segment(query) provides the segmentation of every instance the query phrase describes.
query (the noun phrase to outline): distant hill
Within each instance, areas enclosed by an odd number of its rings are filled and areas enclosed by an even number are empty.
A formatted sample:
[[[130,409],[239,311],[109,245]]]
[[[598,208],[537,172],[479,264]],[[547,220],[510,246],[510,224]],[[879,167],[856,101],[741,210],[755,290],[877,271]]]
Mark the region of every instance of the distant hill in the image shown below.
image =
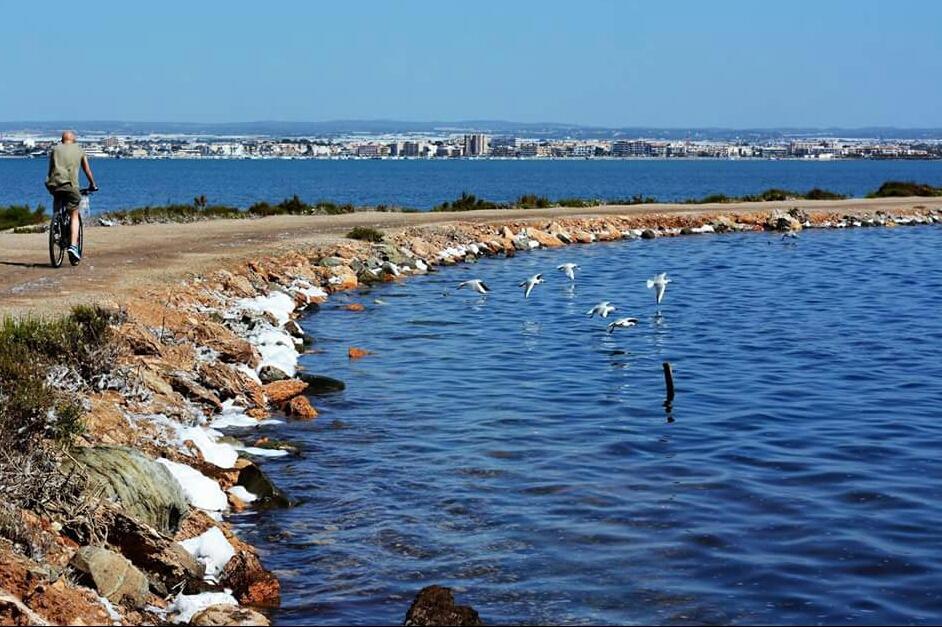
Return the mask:
[[[65,128],[73,128],[81,134],[124,134],[128,135],[169,134],[216,136],[327,137],[356,134],[368,135],[421,133],[434,134],[481,132],[490,134],[553,139],[567,138],[588,139],[646,138],[668,140],[692,139],[697,140],[725,140],[747,139],[752,141],[812,137],[871,138],[922,140],[942,140],[942,128],[920,129],[885,127],[843,128],[764,128],[744,129],[710,128],[600,127],[558,123],[524,123],[495,120],[479,120],[414,122],[390,120],[333,120],[316,122],[263,121],[226,123],[137,122],[117,121],[24,121],[0,122],[0,133],[23,132],[50,134]]]

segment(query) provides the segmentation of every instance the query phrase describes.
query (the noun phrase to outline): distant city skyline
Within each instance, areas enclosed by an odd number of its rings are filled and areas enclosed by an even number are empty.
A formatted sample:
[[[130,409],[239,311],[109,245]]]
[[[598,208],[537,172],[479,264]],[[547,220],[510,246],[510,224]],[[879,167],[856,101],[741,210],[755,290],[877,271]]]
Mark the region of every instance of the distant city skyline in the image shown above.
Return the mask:
[[[207,123],[330,120],[506,120],[608,127],[697,128],[865,127],[940,128],[942,88],[934,78],[942,73],[942,42],[935,32],[942,21],[942,4],[919,2],[834,1],[825,3],[683,2],[648,4],[604,0],[575,4],[556,2],[482,2],[466,5],[422,1],[348,5],[283,2],[264,6],[232,1],[223,12],[215,5],[169,0],[154,6],[102,1],[84,8],[54,0],[40,5],[16,3],[4,7],[4,35],[0,40],[0,64],[5,79],[0,121],[116,120]]]

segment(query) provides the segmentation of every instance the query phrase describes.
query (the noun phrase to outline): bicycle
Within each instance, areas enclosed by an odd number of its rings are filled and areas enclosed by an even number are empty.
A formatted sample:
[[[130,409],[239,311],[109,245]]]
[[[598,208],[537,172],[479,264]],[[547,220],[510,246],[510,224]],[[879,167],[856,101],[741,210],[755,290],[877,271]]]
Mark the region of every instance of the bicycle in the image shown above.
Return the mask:
[[[61,266],[67,249],[71,244],[71,213],[65,203],[57,200],[54,204],[53,213],[49,230],[49,246],[50,260],[52,267],[57,268]],[[83,250],[83,222],[82,215],[88,212],[90,207],[90,194],[98,189],[88,187],[79,190],[82,197],[78,216],[79,224],[77,246],[81,256]],[[70,264],[74,266],[78,264],[80,260],[73,261],[70,256]]]

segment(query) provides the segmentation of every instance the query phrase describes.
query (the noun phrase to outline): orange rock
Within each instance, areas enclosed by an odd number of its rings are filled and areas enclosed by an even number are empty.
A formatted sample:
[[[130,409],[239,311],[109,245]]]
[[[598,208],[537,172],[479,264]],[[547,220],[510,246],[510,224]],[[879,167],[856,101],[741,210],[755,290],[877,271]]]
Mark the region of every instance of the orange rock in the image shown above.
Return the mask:
[[[351,359],[358,359],[362,358],[371,354],[371,352],[367,350],[361,348],[353,347],[348,348],[348,357]]]
[[[572,236],[577,242],[584,243],[591,243],[593,240],[593,236],[589,233],[581,229],[577,229],[572,232]]]
[[[564,245],[560,239],[541,230],[533,228],[528,228],[527,233],[530,238],[539,242],[541,246],[548,247],[560,247]]]
[[[353,303],[345,305],[344,309],[348,311],[361,312],[365,310],[365,306],[360,303]]]
[[[280,603],[280,585],[276,577],[270,572],[263,568],[258,558],[254,553],[247,551],[240,551],[229,560],[220,577],[220,584],[232,590],[232,593],[241,604],[257,607],[277,607]]]
[[[286,411],[290,416],[299,420],[310,420],[318,416],[318,413],[305,396],[296,396],[287,404]]]
[[[306,382],[296,379],[287,379],[269,383],[263,386],[267,398],[270,404],[278,405],[302,393],[308,386]]]

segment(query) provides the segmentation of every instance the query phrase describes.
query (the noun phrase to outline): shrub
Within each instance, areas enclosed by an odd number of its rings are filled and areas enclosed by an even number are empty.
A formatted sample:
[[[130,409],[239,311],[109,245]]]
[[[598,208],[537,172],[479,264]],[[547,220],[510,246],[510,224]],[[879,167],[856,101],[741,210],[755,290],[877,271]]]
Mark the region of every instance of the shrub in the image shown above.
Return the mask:
[[[297,215],[309,213],[311,209],[311,207],[302,201],[300,199],[296,194],[292,198],[283,200],[282,202],[277,205],[282,214]]]
[[[127,224],[174,222],[192,222],[210,219],[231,218],[245,217],[243,213],[236,208],[223,205],[200,207],[193,205],[172,204],[163,206],[148,206],[105,213],[101,217]]]
[[[353,205],[348,203],[341,205],[337,205],[333,202],[321,201],[315,207],[316,213],[327,215],[338,215],[354,213],[355,209]]]
[[[908,197],[912,196],[929,197],[942,196],[942,187],[936,187],[922,183],[898,181],[887,181],[880,186],[877,190],[867,195],[871,198],[896,197]]]
[[[636,194],[631,197],[626,199],[614,199],[606,201],[606,204],[615,205],[628,205],[649,204],[656,203],[659,201],[654,197],[644,196],[640,194]]]
[[[42,223],[46,221],[45,208],[43,205],[38,205],[35,210],[31,210],[28,205],[11,205],[13,206],[0,207],[0,230],[4,230],[13,228],[33,225]]]
[[[545,197],[532,194],[527,194],[518,198],[515,204],[516,207],[525,209],[540,208],[548,208],[553,206],[553,203]]]
[[[564,207],[583,208],[596,206],[600,205],[600,201],[577,198],[564,198],[556,201],[557,205]]]
[[[347,233],[347,238],[377,243],[383,241],[384,237],[384,233],[381,231],[371,227],[367,227],[357,226]]]
[[[490,201],[479,199],[474,195],[467,192],[462,192],[461,196],[454,201],[450,202],[447,201],[433,208],[432,211],[469,211],[502,208],[507,208]]]
[[[846,195],[818,188],[813,188],[806,193],[804,197],[809,200],[838,200],[847,199]]]
[[[87,524],[77,512],[84,511],[81,494],[82,478],[59,470],[59,463],[75,436],[83,431],[83,407],[77,393],[82,388],[96,388],[115,365],[118,351],[110,328],[117,316],[99,307],[77,307],[65,318],[53,320],[5,318],[0,325],[0,535],[29,552],[32,548],[30,527],[22,522],[21,511],[28,510],[59,518],[70,528]]]

